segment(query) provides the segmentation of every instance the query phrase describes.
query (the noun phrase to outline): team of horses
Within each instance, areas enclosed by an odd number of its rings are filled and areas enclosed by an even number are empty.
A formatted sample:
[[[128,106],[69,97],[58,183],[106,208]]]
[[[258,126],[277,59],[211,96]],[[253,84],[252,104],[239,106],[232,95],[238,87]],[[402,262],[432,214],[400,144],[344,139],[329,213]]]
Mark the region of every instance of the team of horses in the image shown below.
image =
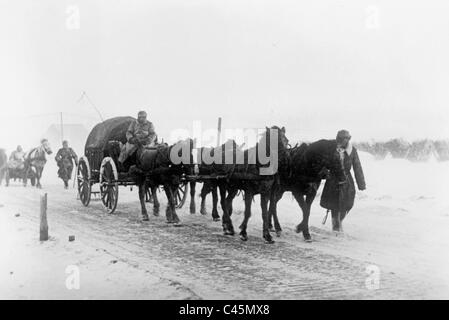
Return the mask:
[[[260,203],[262,214],[262,235],[266,243],[274,243],[270,231],[275,231],[279,237],[282,231],[277,214],[277,203],[286,191],[290,191],[293,195],[302,211],[302,221],[296,226],[296,231],[303,234],[305,241],[312,241],[309,229],[309,218],[311,205],[316,196],[321,180],[333,175],[342,181],[346,178],[337,150],[335,140],[320,140],[313,143],[290,146],[284,127],[273,126],[268,128],[254,147],[243,151],[244,159],[243,163],[195,163],[193,152],[196,142],[190,138],[171,145],[165,143],[149,149],[142,147],[122,164],[119,171],[129,171],[138,185],[142,219],[149,220],[145,199],[146,190],[151,190],[154,200],[153,214],[158,216],[160,204],[155,190],[162,185],[167,198],[166,218],[168,223],[180,223],[176,210],[175,193],[184,176],[198,176],[200,181],[203,175],[211,176],[215,175],[221,178],[204,180],[200,213],[206,214],[204,199],[209,190],[213,192],[214,202],[212,214],[214,220],[219,221],[217,206],[218,200],[217,188],[219,192],[222,211],[222,226],[224,235],[235,235],[232,219],[232,203],[239,192],[243,192],[245,205],[244,218],[239,228],[240,238],[244,241],[248,240],[247,227],[251,214],[251,208],[255,196],[260,194]],[[270,174],[261,175],[259,171],[268,165],[260,157],[261,152],[253,152],[261,148],[267,153],[277,152],[278,170]],[[223,158],[230,151],[235,159],[239,147],[233,140],[229,149],[229,141],[220,146]],[[195,200],[196,178],[190,181],[190,211],[194,214],[196,207]],[[111,144],[109,154],[116,159],[120,151],[120,146]],[[269,141],[272,131],[276,131],[276,150],[271,150]],[[217,148],[204,149],[200,152],[207,151],[211,157]],[[178,154],[180,161],[173,162],[172,154]],[[180,156],[183,150],[188,150],[188,155]],[[255,154],[255,161],[248,161]]]

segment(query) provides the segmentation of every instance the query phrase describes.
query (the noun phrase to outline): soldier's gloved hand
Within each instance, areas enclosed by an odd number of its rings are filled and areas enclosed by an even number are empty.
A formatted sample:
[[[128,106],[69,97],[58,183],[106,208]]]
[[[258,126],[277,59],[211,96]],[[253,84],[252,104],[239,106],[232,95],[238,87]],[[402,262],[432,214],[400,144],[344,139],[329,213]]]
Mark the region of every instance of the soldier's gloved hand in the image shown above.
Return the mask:
[[[367,189],[365,188],[367,187],[363,186],[358,188],[360,189],[358,190],[363,191]]]

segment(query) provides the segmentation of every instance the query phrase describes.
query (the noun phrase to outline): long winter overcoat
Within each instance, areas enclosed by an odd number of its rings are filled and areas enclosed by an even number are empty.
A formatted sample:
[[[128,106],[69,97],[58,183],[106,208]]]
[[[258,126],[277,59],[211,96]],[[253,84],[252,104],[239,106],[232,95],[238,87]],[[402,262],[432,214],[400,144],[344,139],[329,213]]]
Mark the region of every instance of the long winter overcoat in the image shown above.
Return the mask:
[[[320,205],[324,208],[331,210],[339,210],[339,188],[342,188],[341,201],[341,211],[348,212],[353,207],[355,196],[355,189],[354,180],[351,173],[352,167],[354,170],[355,177],[359,190],[363,190],[366,188],[364,176],[362,168],[356,148],[349,145],[342,153],[342,163],[344,168],[346,179],[346,183],[339,185],[338,181],[332,174],[326,182],[324,186],[321,198]]]

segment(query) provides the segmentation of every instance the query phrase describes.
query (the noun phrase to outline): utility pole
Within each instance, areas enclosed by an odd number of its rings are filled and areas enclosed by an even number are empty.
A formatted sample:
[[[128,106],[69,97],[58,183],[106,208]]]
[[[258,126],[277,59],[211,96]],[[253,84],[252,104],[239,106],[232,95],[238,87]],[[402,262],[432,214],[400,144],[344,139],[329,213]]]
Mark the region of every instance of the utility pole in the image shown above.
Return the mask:
[[[218,125],[217,132],[218,130],[217,137],[217,147],[220,146],[221,131],[222,129],[222,119],[220,116],[218,119]]]
[[[60,112],[60,122],[61,138],[61,142],[64,141],[63,125],[63,114],[64,113]]]

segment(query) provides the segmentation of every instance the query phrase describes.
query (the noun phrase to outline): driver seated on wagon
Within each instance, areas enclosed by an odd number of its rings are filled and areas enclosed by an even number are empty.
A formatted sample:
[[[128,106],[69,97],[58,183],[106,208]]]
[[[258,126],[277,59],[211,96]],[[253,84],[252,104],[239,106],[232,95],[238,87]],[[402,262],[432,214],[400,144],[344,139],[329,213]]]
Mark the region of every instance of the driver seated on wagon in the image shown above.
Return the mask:
[[[147,120],[147,113],[144,111],[139,111],[138,115],[137,120],[131,123],[126,133],[126,137],[127,141],[122,150],[119,157],[119,162],[123,164],[129,156],[133,154],[139,147],[145,148],[146,147],[152,147],[156,145],[157,137],[154,126],[151,122]]]
[[[18,145],[16,149],[11,154],[8,163],[8,167],[11,169],[17,169],[22,170],[24,167],[24,161],[25,153],[20,145]]]

